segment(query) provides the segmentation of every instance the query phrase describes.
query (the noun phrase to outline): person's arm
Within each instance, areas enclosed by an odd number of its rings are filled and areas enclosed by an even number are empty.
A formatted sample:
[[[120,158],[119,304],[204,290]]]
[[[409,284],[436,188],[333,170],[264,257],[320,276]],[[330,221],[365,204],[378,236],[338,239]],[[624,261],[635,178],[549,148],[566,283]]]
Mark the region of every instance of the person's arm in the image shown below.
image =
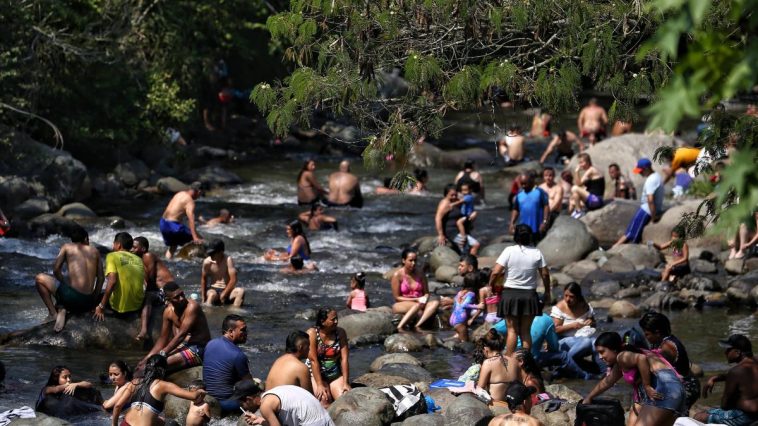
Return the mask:
[[[619,356],[619,362],[623,364],[634,364],[639,372],[639,376],[646,394],[652,399],[660,400],[665,397],[652,386],[651,376],[652,374],[649,361],[646,355],[636,354],[629,352],[622,352]]]
[[[144,273],[144,280],[146,284],[152,281],[155,283],[156,275],[157,261],[153,260],[154,261],[145,261],[146,258],[149,259],[152,257],[152,253],[145,253],[143,257]]]
[[[651,220],[655,221],[655,220],[657,216],[657,212],[655,208],[654,198],[653,194],[649,194],[648,196],[647,194],[647,203],[650,210]]]
[[[63,384],[64,385],[48,386],[44,388],[44,393],[45,395],[56,394],[60,393],[64,391],[67,385]]]
[[[489,389],[489,385],[491,372],[491,369],[489,365],[486,361],[482,363],[477,384],[477,387],[487,390]]]
[[[340,341],[341,348],[340,349],[340,358],[341,370],[343,378],[343,392],[347,392],[351,389],[349,377],[349,345],[348,340],[346,336],[346,332],[342,328],[338,328],[338,337]]]
[[[439,245],[445,245],[446,241],[446,237],[445,237],[442,219],[445,213],[442,205],[444,201],[443,199],[438,205],[437,210],[435,216],[435,227],[437,234],[437,241]]]
[[[609,389],[622,377],[622,373],[618,363],[612,368],[610,373],[597,383],[598,384],[594,387],[583,401],[583,404],[590,404],[593,398],[601,394]]]
[[[722,397],[720,408],[727,410],[737,408],[737,402],[740,396],[739,391],[739,382],[742,380],[745,373],[742,368],[737,367],[730,370],[727,374],[725,382],[725,386]]]
[[[575,322],[570,324],[564,324],[565,320],[561,317],[559,315],[560,308],[556,306],[551,309],[551,317],[553,321],[556,333],[560,335],[572,330],[576,330],[581,329],[583,325],[579,322]]]
[[[115,272],[110,272],[106,277],[107,285],[101,301],[95,309],[94,317],[96,320],[103,321],[104,319],[104,308],[108,301],[110,296],[118,282],[118,274]]]
[[[229,280],[221,294],[220,297],[222,304],[228,300],[231,293],[236,286],[238,280],[237,277],[237,272],[233,260],[231,256],[227,256],[227,269],[229,277]]]
[[[307,225],[309,223],[310,215],[310,211],[306,211],[301,213],[298,215],[298,220],[299,220]]]
[[[583,124],[585,112],[585,108],[583,108],[580,112],[580,113],[577,119],[577,126],[580,136],[583,131]]]
[[[210,266],[210,261],[211,263],[210,256],[203,261],[201,269],[201,276],[200,280],[201,280],[200,286],[201,298],[201,302],[204,303],[206,302],[207,284],[207,270]]]
[[[556,185],[557,188],[549,202],[549,207],[551,211],[556,211],[560,212],[562,205],[563,195],[564,191],[562,185]]]
[[[277,414],[281,407],[281,403],[278,397],[266,397],[261,404],[260,409],[261,415],[264,419],[263,425],[274,426],[281,426]]]
[[[509,233],[513,234],[514,233],[517,220],[518,220],[519,214],[518,202],[516,198],[514,198],[514,201],[513,208],[511,211],[511,215],[509,227]]]
[[[316,189],[319,194],[325,195],[328,193],[319,183],[315,177],[316,176],[312,173],[307,173],[305,177],[308,182]]]
[[[183,316],[180,327],[176,332],[173,337],[161,350],[169,355],[179,344],[185,340],[191,329],[198,319],[198,311],[201,311],[200,305],[195,304],[189,304],[187,307]]]
[[[540,164],[543,164],[546,160],[548,156],[552,153],[555,148],[560,142],[560,137],[557,135],[555,135],[549,144],[539,160]]]
[[[547,227],[550,215],[550,202],[548,197],[546,193],[541,189],[537,188],[537,190],[542,191],[542,194],[544,194],[543,205],[543,219],[539,227],[539,232],[544,233]]]
[[[195,209],[195,204],[194,200],[190,199],[185,208],[185,213],[188,220],[188,224],[194,243],[200,243],[203,241],[197,233],[196,228],[194,209]]]
[[[659,250],[664,250],[671,246],[673,240],[669,240],[669,241],[663,244],[661,244],[653,243],[653,247]]]
[[[134,392],[135,388],[134,384],[131,382],[129,382],[120,389],[118,395],[118,399],[114,403],[112,408],[111,425],[114,426],[119,426],[119,418],[122,411],[125,406],[130,403],[131,398]]]
[[[551,296],[551,282],[549,273],[549,269],[546,267],[539,268],[539,273],[543,282],[544,288],[544,303],[546,306],[551,304],[552,299]]]
[[[499,277],[503,275],[505,271],[505,267],[497,262],[492,269],[488,285],[492,290],[495,294],[495,288]]]
[[[306,390],[313,395],[314,391],[312,385],[311,376],[310,372],[307,366],[302,363],[298,363],[298,370],[297,375],[299,386]]]
[[[346,302],[346,306],[349,310],[351,308],[351,304],[353,297],[353,291],[351,291],[348,295]]]
[[[660,352],[663,357],[672,364],[676,362],[678,355],[676,347],[671,341],[664,340],[660,347]]]
[[[79,382],[69,383],[63,386],[65,386],[65,387],[63,391],[65,395],[74,395],[75,392],[77,388],[91,388],[92,386],[91,382],[85,381],[81,381]]]
[[[172,329],[172,323],[170,319],[170,306],[167,306],[164,310],[162,317],[162,322],[161,331],[159,337],[156,341],[151,349],[143,358],[138,365],[138,369],[146,363],[147,359],[151,356],[159,353],[165,347]]]
[[[68,284],[63,273],[62,267],[64,262],[66,259],[66,246],[64,245],[59,252],[59,253],[54,262],[53,272],[56,279],[61,283]]]
[[[308,357],[311,363],[311,371],[315,384],[314,395],[318,400],[326,399],[326,400],[330,399],[330,390],[328,384],[325,383],[321,374],[317,351],[318,345],[316,334],[318,331],[315,327],[310,329],[306,332],[309,335],[310,345]]]
[[[206,391],[202,389],[188,390],[181,387],[171,382],[165,380],[161,380],[156,384],[157,392],[165,395],[167,394],[179,398],[192,401],[198,401],[203,399],[206,395]]]
[[[702,391],[702,397],[707,398],[709,394],[713,391],[713,387],[714,387],[716,383],[721,382],[726,380],[727,375],[722,373],[718,375],[710,377],[703,386]]]

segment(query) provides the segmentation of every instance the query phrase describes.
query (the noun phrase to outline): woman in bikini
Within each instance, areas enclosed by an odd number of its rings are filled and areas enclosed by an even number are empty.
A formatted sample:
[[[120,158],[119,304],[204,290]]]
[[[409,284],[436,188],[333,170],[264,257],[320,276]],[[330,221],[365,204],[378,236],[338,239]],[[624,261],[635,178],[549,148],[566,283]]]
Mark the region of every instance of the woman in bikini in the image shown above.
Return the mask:
[[[304,269],[309,270],[317,270],[316,264],[312,261],[310,257],[312,253],[309,242],[303,231],[301,224],[297,219],[287,224],[286,229],[287,236],[290,240],[290,244],[286,247],[286,252],[278,252],[272,249],[267,250],[264,254],[264,259],[268,261],[289,261],[291,265],[292,271]]]
[[[316,164],[314,160],[306,160],[303,165],[297,177],[297,197],[298,205],[310,205],[315,203],[327,195],[327,191],[323,189],[316,178],[314,172],[316,168]]]
[[[337,232],[339,229],[337,219],[331,216],[324,214],[324,206],[320,204],[313,204],[308,212],[306,211],[299,214],[298,219],[305,224],[306,224],[309,230],[328,230],[333,229]]]
[[[421,312],[421,317],[416,323],[417,329],[428,320],[434,316],[440,303],[438,299],[429,300],[429,293],[426,279],[422,273],[416,272],[417,252],[411,249],[404,249],[401,255],[402,261],[402,267],[394,273],[391,279],[391,285],[393,297],[396,303],[392,307],[393,313],[400,314],[405,314],[398,325],[398,331],[402,331],[409,320]]]
[[[655,352],[643,351],[624,345],[621,336],[614,332],[604,332],[596,339],[595,346],[600,356],[611,369],[605,378],[596,385],[583,401],[584,404],[590,404],[593,398],[609,389],[622,378],[634,388],[633,403],[627,421],[627,426],[671,426],[678,416],[685,415],[685,391],[680,377],[672,365],[661,355]]]
[[[307,363],[311,372],[311,377],[314,394],[321,402],[324,407],[328,407],[332,402],[351,389],[349,382],[349,348],[346,333],[342,328],[338,327],[338,316],[336,310],[329,308],[321,308],[318,312],[316,318],[316,325],[307,331],[310,341],[310,348]]]
[[[518,362],[515,357],[503,355],[505,345],[503,337],[494,330],[496,329],[490,329],[484,337],[480,340],[482,345],[485,358],[480,371],[478,383],[479,387],[487,390],[492,398],[493,405],[500,406],[506,406],[505,399],[506,390],[511,383],[515,381],[519,381],[521,377],[521,372]]]

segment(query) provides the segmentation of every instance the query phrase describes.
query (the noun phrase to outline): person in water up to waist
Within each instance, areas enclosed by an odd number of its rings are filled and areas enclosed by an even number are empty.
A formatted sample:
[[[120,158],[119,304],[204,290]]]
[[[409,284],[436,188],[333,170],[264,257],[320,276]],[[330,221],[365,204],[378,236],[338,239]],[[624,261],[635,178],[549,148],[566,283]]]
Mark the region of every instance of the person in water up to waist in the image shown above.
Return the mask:
[[[217,239],[212,241],[207,252],[208,256],[204,260],[202,266],[200,287],[201,291],[202,302],[210,305],[223,304],[232,304],[236,307],[241,307],[244,301],[245,292],[243,288],[237,287],[237,272],[232,257],[225,254],[225,246],[222,240]]]
[[[201,189],[202,185],[200,182],[193,182],[187,190],[177,192],[173,197],[167,206],[160,220],[160,230],[165,244],[168,248],[165,255],[169,259],[173,256],[177,248],[190,242],[199,243],[203,242],[196,230],[195,215],[195,201],[202,193]],[[188,226],[184,225],[181,221],[185,215],[188,221]]]
[[[339,165],[339,170],[330,174],[328,179],[329,193],[327,200],[327,204],[331,206],[347,206],[351,207],[362,208],[363,204],[363,199],[358,178],[350,170],[350,162],[344,159]]]

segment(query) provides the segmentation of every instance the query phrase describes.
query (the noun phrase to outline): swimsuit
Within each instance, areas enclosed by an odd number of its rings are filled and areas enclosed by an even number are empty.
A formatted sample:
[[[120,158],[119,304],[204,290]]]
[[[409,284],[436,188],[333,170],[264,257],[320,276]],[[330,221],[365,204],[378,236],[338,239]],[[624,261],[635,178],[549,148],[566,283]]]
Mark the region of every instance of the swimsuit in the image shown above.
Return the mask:
[[[454,299],[454,305],[449,322],[452,327],[465,323],[468,318],[468,314],[467,310],[473,309],[477,309],[477,305],[472,303],[475,298],[475,293],[468,291],[461,297],[462,290]]]
[[[325,380],[330,383],[338,378],[342,376],[340,363],[341,359],[341,347],[338,334],[335,334],[333,343],[327,345],[322,339],[320,329],[316,326],[317,352],[317,358],[319,362],[319,369],[323,380]],[[309,360],[305,361],[309,368],[312,368],[310,361]]]
[[[604,177],[600,177],[595,179],[587,180],[584,185],[589,193],[586,204],[588,210],[593,210],[601,208],[603,205],[603,197],[605,189],[605,181]]]
[[[487,297],[484,301],[485,305],[499,305],[501,298],[501,294],[497,294]],[[496,310],[495,312],[488,312],[485,317],[485,322],[490,323],[498,323],[501,319],[497,314]]]
[[[423,297],[423,287],[419,278],[420,277],[415,277],[416,281],[419,285],[415,288],[411,288],[407,278],[408,277],[404,275],[400,285],[400,290],[401,296],[405,297],[414,298]]]
[[[642,354],[647,356],[654,355],[664,363],[668,368],[655,371],[650,371],[651,377],[650,376],[651,385],[656,391],[665,397],[661,400],[651,399],[644,390],[644,386],[641,380],[638,380],[638,371],[636,367],[626,371],[622,371],[623,379],[632,386],[634,387],[633,402],[673,411],[678,414],[686,414],[685,399],[685,393],[680,374],[675,369],[660,353],[654,351],[642,350]]]
[[[131,401],[130,408],[135,409],[141,410],[143,407],[148,409],[157,415],[159,415],[163,412],[164,406],[164,401],[161,401],[152,396],[149,389],[154,383],[153,381],[148,387],[148,389],[145,393],[144,401],[137,401],[133,398],[136,398],[136,393]]]
[[[303,261],[307,261],[311,259],[310,258],[305,252],[305,247],[301,246],[301,247],[296,255],[300,257]],[[291,255],[291,248],[292,244],[288,245],[286,249],[287,253]]]
[[[166,246],[173,247],[182,246],[194,240],[190,230],[187,226],[180,222],[172,221],[162,218],[160,220],[159,228]]]
[[[88,312],[96,305],[94,294],[87,295],[79,292],[73,288],[66,284],[61,284],[56,288],[55,297],[58,305],[63,306],[63,308],[74,313],[79,313]]]
[[[365,290],[358,289],[353,290],[353,295],[350,308],[354,310],[365,312],[367,309]]]
[[[204,346],[202,347],[198,345],[189,345],[183,342],[182,342],[170,353],[173,354],[179,353],[182,355],[183,363],[183,367],[190,367],[199,366],[203,364],[203,360]]]
[[[476,181],[471,178],[471,172],[464,172],[463,176],[459,179],[456,185],[456,192],[460,192],[463,184],[467,184],[470,188],[471,192],[476,194],[480,192],[481,188],[480,183]]]

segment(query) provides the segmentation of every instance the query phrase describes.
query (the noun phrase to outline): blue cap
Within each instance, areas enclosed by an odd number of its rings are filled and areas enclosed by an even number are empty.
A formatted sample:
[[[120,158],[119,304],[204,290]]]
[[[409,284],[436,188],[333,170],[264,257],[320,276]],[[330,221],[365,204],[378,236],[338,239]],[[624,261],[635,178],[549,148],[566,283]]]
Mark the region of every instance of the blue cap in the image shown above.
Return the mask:
[[[640,174],[644,169],[652,167],[652,163],[650,159],[646,158],[642,158],[640,159],[639,159],[636,166],[632,171],[636,174]]]

